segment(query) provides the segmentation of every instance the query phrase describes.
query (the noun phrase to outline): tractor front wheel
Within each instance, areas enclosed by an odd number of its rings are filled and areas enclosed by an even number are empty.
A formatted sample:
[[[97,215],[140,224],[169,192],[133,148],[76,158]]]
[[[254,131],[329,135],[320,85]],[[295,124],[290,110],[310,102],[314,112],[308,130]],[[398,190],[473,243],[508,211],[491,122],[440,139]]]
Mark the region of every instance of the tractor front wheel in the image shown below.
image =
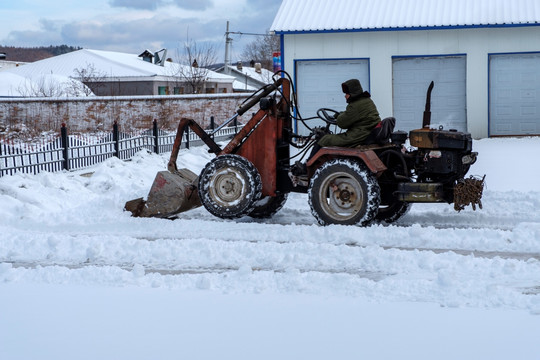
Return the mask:
[[[344,225],[360,224],[362,226],[368,226],[377,214],[380,201],[380,189],[375,177],[364,165],[356,161],[348,159],[336,159],[326,163],[317,170],[311,180],[308,192],[309,203],[312,213],[321,225],[339,224]]]
[[[205,166],[199,177],[198,190],[200,199],[205,208],[214,215],[221,218],[236,218],[250,213],[255,208],[255,203],[261,196],[261,180],[259,172],[251,162],[242,156],[231,154],[218,156]]]

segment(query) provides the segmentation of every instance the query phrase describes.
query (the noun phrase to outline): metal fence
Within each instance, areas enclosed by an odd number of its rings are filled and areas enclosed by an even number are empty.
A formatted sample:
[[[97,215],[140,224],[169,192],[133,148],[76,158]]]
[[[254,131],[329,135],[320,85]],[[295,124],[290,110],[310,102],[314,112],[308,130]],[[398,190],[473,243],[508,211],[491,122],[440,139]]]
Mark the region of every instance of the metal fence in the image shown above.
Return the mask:
[[[44,171],[51,172],[81,169],[100,163],[113,156],[123,160],[128,160],[141,150],[146,149],[151,152],[162,153],[171,151],[176,135],[158,128],[158,123],[154,121],[153,128],[137,133],[127,133],[119,131],[118,124],[114,124],[112,132],[100,135],[69,135],[66,126],[63,124],[59,135],[43,140],[37,144],[15,144],[0,140],[0,176],[9,175],[19,172],[36,174]],[[195,133],[186,129],[182,143],[182,148],[205,145]],[[232,138],[238,131],[240,127],[236,125],[221,129],[215,134],[214,141],[223,141]]]

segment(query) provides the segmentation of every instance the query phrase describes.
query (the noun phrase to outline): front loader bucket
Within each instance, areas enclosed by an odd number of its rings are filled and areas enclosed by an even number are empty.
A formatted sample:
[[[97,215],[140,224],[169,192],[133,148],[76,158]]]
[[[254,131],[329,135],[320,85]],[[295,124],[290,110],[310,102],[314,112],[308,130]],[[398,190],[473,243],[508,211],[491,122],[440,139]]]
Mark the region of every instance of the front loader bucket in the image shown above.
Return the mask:
[[[201,206],[197,188],[198,176],[188,169],[181,169],[175,172],[163,171],[158,172],[149,193],[146,201],[142,198],[131,200],[126,203],[124,209],[131,212],[133,217],[153,217],[168,218],[185,211]]]

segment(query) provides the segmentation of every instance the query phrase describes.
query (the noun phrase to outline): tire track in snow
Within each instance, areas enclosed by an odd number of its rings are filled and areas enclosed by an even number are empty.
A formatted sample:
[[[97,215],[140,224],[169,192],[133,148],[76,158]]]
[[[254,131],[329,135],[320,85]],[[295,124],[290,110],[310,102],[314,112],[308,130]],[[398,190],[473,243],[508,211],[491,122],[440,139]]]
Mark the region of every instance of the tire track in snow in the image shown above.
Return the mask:
[[[136,266],[143,266],[145,275],[149,274],[172,275],[187,275],[216,274],[233,273],[243,271],[242,267],[228,266],[187,267],[164,268],[160,268],[152,266],[146,266],[139,264],[131,264],[95,263],[91,262],[79,263],[40,262],[24,261],[0,261],[0,264],[8,264],[15,268],[21,268],[33,270],[38,268],[61,267],[71,270],[76,270],[88,267],[116,267],[128,272],[136,271]],[[341,274],[346,275],[355,276],[375,281],[379,281],[387,277],[396,274],[350,268],[335,269],[329,268],[328,269],[303,267],[299,268],[296,267],[292,269],[301,273],[319,273],[337,275]],[[286,268],[256,267],[250,269],[255,272],[266,272],[285,273],[290,270]]]
[[[428,251],[436,254],[453,253],[464,256],[472,256],[479,258],[492,259],[498,257],[504,259],[511,259],[525,261],[532,259],[540,261],[540,253],[530,252],[494,251],[452,248],[409,247],[403,246],[398,246],[378,245],[385,250],[419,251]],[[229,239],[221,241],[230,242],[247,242],[255,244],[260,243],[266,243],[287,244],[291,243],[290,241],[264,240]],[[323,243],[332,246],[344,246],[366,248],[369,246],[375,246],[372,244],[369,245],[344,241],[343,243],[335,242]],[[177,237],[135,237],[135,239],[145,241],[174,240],[180,241],[184,239]],[[320,242],[311,242],[313,243],[320,244]]]

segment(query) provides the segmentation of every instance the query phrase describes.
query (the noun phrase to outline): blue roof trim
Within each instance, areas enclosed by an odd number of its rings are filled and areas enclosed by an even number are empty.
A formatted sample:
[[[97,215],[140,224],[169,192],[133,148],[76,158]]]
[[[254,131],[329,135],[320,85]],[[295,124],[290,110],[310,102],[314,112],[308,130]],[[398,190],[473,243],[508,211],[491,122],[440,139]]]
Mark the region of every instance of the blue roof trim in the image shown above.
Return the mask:
[[[528,27],[540,26],[540,21],[535,23],[511,24],[495,24],[473,25],[467,25],[429,26],[407,27],[372,28],[366,29],[347,29],[325,30],[305,30],[283,31],[279,31],[275,30],[275,34],[281,35],[302,34],[329,33],[339,33],[362,32],[394,31],[410,31],[433,30],[441,30],[464,29],[487,28],[505,28]]]
[[[418,58],[425,58],[446,57],[466,57],[468,53],[451,53],[447,54],[430,54],[420,55],[422,54],[414,55],[392,55],[391,58],[393,59],[397,59]]]

